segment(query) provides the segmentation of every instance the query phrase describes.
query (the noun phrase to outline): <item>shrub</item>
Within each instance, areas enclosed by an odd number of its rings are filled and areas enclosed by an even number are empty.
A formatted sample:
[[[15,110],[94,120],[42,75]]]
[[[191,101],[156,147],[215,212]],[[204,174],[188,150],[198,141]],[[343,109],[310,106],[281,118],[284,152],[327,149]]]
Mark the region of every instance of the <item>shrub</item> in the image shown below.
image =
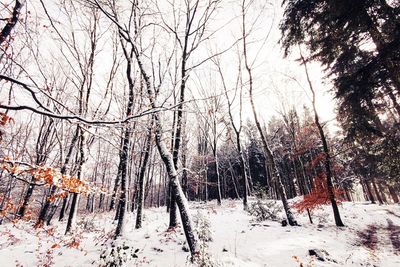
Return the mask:
[[[199,246],[200,250],[198,255],[193,259],[193,263],[200,267],[210,267],[217,266],[216,263],[210,255],[209,250],[208,242],[212,241],[211,225],[209,220],[202,212],[198,211],[194,217],[195,231],[199,238],[200,243]]]
[[[280,206],[274,202],[271,201],[267,202],[263,202],[259,199],[257,199],[257,201],[250,204],[247,210],[250,215],[253,216],[255,221],[259,222],[267,220],[278,221],[282,220],[281,219],[279,215],[278,215],[281,211],[282,210]]]
[[[126,262],[127,262],[136,258],[138,258],[137,254],[139,251],[139,249],[135,249],[135,250],[124,242],[120,244],[116,244],[114,241],[109,248],[109,246],[105,245],[105,247],[100,255],[100,259],[99,266],[102,267],[115,267],[124,266]]]

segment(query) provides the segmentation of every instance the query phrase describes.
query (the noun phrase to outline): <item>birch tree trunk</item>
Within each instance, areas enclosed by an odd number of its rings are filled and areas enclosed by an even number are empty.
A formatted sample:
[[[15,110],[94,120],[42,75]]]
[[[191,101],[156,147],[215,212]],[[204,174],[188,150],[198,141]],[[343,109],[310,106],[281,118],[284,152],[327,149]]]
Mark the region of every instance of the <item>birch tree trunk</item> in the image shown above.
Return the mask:
[[[255,108],[253,92],[253,83],[252,70],[249,61],[247,53],[247,42],[246,21],[245,0],[243,0],[242,5],[242,34],[243,48],[244,62],[245,66],[248,76],[249,80],[249,84],[250,102],[256,126],[260,135],[265,153],[267,157],[272,173],[272,176],[277,180],[278,191],[283,204],[284,209],[289,223],[292,227],[293,226],[299,225],[295,219],[287,200],[286,192],[273,154],[268,144],[262,128]]]

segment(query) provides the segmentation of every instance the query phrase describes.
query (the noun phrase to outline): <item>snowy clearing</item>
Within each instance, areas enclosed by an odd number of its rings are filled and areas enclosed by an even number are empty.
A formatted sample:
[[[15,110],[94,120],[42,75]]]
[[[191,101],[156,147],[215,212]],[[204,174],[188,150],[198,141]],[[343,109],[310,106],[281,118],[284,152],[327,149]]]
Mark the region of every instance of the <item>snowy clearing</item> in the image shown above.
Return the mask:
[[[398,246],[400,219],[400,207],[396,205],[378,205],[366,203],[343,203],[340,207],[346,227],[341,229],[334,225],[330,207],[319,210],[313,215],[314,224],[310,224],[305,214],[300,215],[296,214],[301,227],[282,227],[279,222],[270,221],[256,222],[244,211],[239,201],[224,201],[222,206],[218,207],[214,201],[206,204],[191,203],[191,214],[196,218],[198,213],[205,215],[211,223],[212,241],[208,242],[209,250],[215,266],[301,266],[374,266],[400,266],[400,250]],[[61,223],[35,231],[30,223],[21,222],[1,226],[0,249],[1,266],[44,266],[51,261],[55,266],[99,266],[100,255],[104,247],[110,244],[115,225],[112,220],[114,214],[106,213],[98,215],[81,215],[74,236],[64,237],[64,227]],[[182,250],[185,238],[181,230],[167,232],[168,218],[164,207],[145,210],[145,219],[142,230],[135,230],[133,217],[130,213],[126,231],[125,244],[139,250],[135,259],[128,262],[127,266],[189,266],[189,253]],[[328,254],[323,262],[308,254],[310,249],[325,250]]]

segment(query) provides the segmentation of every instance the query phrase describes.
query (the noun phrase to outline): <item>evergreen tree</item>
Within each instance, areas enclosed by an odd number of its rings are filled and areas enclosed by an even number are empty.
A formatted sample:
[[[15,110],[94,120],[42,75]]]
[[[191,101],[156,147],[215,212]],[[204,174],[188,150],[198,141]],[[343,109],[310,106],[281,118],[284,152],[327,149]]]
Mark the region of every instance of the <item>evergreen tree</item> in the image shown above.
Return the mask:
[[[284,0],[285,9],[284,18],[280,26],[283,36],[281,41],[287,55],[293,46],[305,45],[311,53],[308,60],[318,60],[325,66],[329,76],[334,77],[335,95],[339,102],[339,115],[349,136],[355,136],[366,132],[381,135],[384,130],[377,114],[382,107],[386,98],[390,99],[398,115],[400,115],[400,107],[397,100],[400,92],[400,53],[398,48],[400,44],[400,2],[396,1],[372,0],[355,0],[351,1],[335,0]]]

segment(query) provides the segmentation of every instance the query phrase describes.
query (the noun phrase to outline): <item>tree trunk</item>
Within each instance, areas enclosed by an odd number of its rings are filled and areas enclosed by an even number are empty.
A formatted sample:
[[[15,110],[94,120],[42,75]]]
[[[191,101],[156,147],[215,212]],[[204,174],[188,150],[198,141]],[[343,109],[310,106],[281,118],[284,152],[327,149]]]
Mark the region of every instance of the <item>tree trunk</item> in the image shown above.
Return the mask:
[[[383,203],[383,201],[381,197],[375,181],[375,178],[372,178],[372,183],[375,193],[376,196],[380,205],[384,204]]]
[[[11,33],[12,29],[14,28],[18,21],[21,11],[23,4],[18,0],[15,1],[15,7],[14,5],[12,16],[11,18],[6,20],[7,22],[5,26],[2,30],[0,34],[0,45],[6,40]]]
[[[127,176],[127,171],[129,155],[128,155],[130,147],[131,141],[131,131],[136,128],[134,123],[133,127],[127,126],[124,131],[124,135],[122,141],[122,150],[120,154],[120,161],[119,166],[118,173],[117,177],[120,177],[121,185],[121,192],[120,196],[117,210],[116,217],[118,217],[118,221],[115,234],[115,238],[117,238],[123,234],[125,225],[125,216],[127,208],[128,199]],[[134,82],[132,76],[132,60],[134,51],[133,47],[129,53],[124,45],[122,45],[125,58],[127,61],[126,77],[128,81],[128,100],[126,112],[126,116],[129,116],[133,114],[134,102]]]
[[[327,186],[329,198],[331,203],[334,215],[336,226],[340,227],[344,226],[344,225],[341,219],[334,192],[334,188],[331,168],[330,163],[331,165],[331,160],[329,148],[323,128],[319,121],[319,117],[316,108],[316,99],[315,92],[308,73],[307,63],[304,58],[300,51],[301,60],[304,66],[307,80],[310,90],[312,93],[312,103],[314,114],[314,120],[319,132],[320,138],[322,142],[325,155],[324,163],[327,181]]]
[[[18,210],[17,215],[17,217],[22,218],[25,214],[26,211],[35,186],[33,183],[34,181],[34,177],[31,178],[31,183],[28,184],[28,188],[23,200],[23,204],[21,206]]]
[[[83,171],[83,166],[86,161],[86,149],[85,145],[86,140],[85,135],[80,125],[79,130],[79,162],[77,175],[77,179],[81,180],[82,179]],[[66,234],[70,233],[75,225],[75,222],[77,214],[79,203],[79,193],[72,193],[72,201],[71,205],[68,219],[65,234]]]
[[[115,208],[115,204],[117,201],[117,195],[118,189],[120,186],[120,178],[121,178],[118,174],[114,182],[113,192],[111,198],[111,199],[109,207],[109,211],[114,210]],[[123,148],[123,138],[121,138],[121,151]],[[119,170],[120,166],[118,166],[118,170]]]
[[[385,193],[384,189],[382,185],[382,183],[378,183],[378,187],[383,203],[388,203]]]
[[[151,140],[152,132],[152,123],[150,123],[150,127],[148,129],[148,134],[146,138],[144,152],[144,158],[141,167],[139,175],[139,183],[138,181],[139,188],[138,197],[137,212],[136,223],[135,228],[138,229],[142,227],[142,212],[144,204],[144,178],[146,169],[148,164],[150,153]]]
[[[242,149],[240,140],[239,133],[236,133],[236,140],[237,150],[239,155],[240,167],[242,175],[243,183],[243,206],[246,211],[248,207],[248,179],[247,175],[245,162]]]
[[[219,167],[219,161],[216,149],[216,143],[215,146],[213,150],[214,154],[215,166],[216,175],[217,179],[217,201],[218,205],[221,205],[221,184],[220,180],[221,180],[220,176]]]
[[[395,189],[394,188],[393,186],[388,185],[388,189],[390,194],[392,198],[394,203],[399,203],[400,201]]]
[[[67,170],[67,167],[70,161],[72,154],[74,148],[78,139],[79,135],[79,127],[76,128],[76,129],[70,145],[62,167],[60,171],[61,175],[65,175]],[[54,195],[57,191],[57,188],[53,185],[50,190],[49,196],[46,200],[44,205],[40,212],[38,220],[36,223],[36,227],[37,227],[42,224],[46,219],[46,215],[51,205],[51,201],[50,201],[49,197]],[[59,199],[53,206],[48,215],[47,216],[47,222],[46,220],[47,225],[49,225],[55,213],[60,202]],[[63,209],[61,214],[60,212],[60,219],[61,221],[64,216],[66,203],[67,197],[66,197],[63,201]],[[64,201],[65,199],[65,204],[64,206]]]
[[[160,156],[166,168],[170,182],[172,191],[172,195],[174,195],[181,217],[182,225],[190,251],[193,259],[197,255],[199,250],[197,237],[195,235],[193,231],[193,225],[189,211],[188,204],[179,182],[172,154],[168,150],[164,142],[162,124],[158,113],[154,113],[155,133],[155,139]],[[151,85],[150,79],[145,70],[142,64],[139,52],[135,48],[135,54],[139,69],[144,80],[148,94],[148,97],[152,108],[157,109],[158,107],[155,97],[154,91]]]
[[[240,197],[237,187],[234,171],[231,161],[228,158],[230,172],[231,174],[232,181],[234,188],[237,200],[238,199],[240,199]]]
[[[370,200],[372,204],[375,204],[376,202],[373,194],[372,191],[371,187],[368,181],[365,181],[365,183],[367,191],[369,197],[369,201]]]
[[[67,208],[68,200],[69,202],[70,195],[67,195],[64,199],[63,197],[62,204],[59,216],[59,221],[62,221],[64,219]],[[50,223],[51,219],[51,217],[49,221],[48,219],[48,224]],[[56,211],[56,207],[54,207],[54,212]]]

